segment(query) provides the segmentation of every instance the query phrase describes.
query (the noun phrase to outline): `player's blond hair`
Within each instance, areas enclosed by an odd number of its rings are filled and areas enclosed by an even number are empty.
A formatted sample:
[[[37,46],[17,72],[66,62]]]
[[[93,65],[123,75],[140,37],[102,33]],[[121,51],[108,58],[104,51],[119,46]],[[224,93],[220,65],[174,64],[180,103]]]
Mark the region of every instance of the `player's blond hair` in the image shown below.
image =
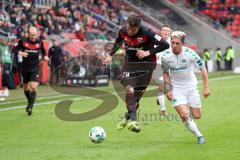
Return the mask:
[[[175,37],[180,39],[183,44],[185,40],[186,33],[181,31],[174,31],[173,33],[172,31],[171,38],[171,39]]]

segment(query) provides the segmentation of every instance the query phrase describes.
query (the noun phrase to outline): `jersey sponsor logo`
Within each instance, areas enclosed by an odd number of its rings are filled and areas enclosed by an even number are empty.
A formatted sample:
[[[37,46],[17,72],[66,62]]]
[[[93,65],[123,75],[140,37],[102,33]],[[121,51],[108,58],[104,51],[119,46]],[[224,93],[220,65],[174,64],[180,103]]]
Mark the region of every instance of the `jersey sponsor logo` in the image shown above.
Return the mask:
[[[185,66],[181,66],[183,67],[170,67],[170,70],[175,71],[182,71],[187,69],[187,67]]]
[[[140,48],[136,47],[128,47],[125,49],[133,51],[143,50],[143,47],[138,47]]]
[[[33,50],[25,49],[24,51],[28,53],[38,53],[38,51],[37,50]]]

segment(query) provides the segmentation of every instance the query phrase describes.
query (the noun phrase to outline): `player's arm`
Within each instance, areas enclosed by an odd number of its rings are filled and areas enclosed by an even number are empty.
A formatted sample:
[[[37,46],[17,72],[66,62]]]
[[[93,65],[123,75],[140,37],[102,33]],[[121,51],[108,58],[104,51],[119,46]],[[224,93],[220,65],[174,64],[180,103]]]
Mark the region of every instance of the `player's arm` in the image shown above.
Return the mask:
[[[165,50],[169,48],[170,47],[169,43],[165,40],[159,35],[151,31],[150,30],[150,35],[153,42],[157,47],[153,48],[149,50],[150,54],[156,54]]]
[[[170,47],[168,42],[164,40],[161,36],[150,30],[147,31],[147,36],[148,40],[152,42],[153,44],[157,46],[158,47],[152,48],[151,49],[147,51],[139,50],[137,53],[137,54],[140,59],[148,56],[152,54],[156,54],[165,50],[169,48]]]
[[[123,42],[123,40],[121,36],[120,35],[120,30],[116,40],[115,41],[113,45],[113,47],[110,52],[105,58],[103,61],[103,64],[108,64],[112,59],[112,57],[121,46]]]
[[[210,92],[208,86],[208,74],[205,66],[204,65],[201,69],[201,73],[203,82],[203,94],[204,98],[207,98],[210,94]]]
[[[41,51],[44,61],[49,61],[49,58],[46,54],[46,52],[43,42],[41,42]]]
[[[14,48],[13,46],[12,52],[16,54],[20,55],[24,57],[27,57],[28,55],[28,53],[27,52],[23,52],[24,48],[22,40],[19,40],[15,46]]]
[[[190,55],[191,55],[191,59],[194,63],[194,64],[201,72],[201,74],[203,82],[203,95],[206,99],[210,94],[210,92],[208,86],[208,74],[205,66],[203,61],[196,52],[193,51]]]

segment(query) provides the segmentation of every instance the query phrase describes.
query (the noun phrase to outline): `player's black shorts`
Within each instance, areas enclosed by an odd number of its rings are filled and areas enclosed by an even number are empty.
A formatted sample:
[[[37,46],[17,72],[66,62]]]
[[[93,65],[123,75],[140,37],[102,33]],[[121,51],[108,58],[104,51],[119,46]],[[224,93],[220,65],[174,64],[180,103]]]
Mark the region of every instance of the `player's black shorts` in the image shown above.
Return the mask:
[[[147,71],[143,71],[133,72],[123,72],[123,75],[121,81],[122,84],[125,88],[128,85],[132,86],[135,90],[145,90],[149,84],[151,80],[152,74],[153,71],[151,70]]]
[[[36,82],[40,81],[39,80],[39,75],[38,71],[29,71],[31,72],[27,71],[28,72],[24,71],[22,72],[23,80],[24,85],[25,84],[31,81]]]

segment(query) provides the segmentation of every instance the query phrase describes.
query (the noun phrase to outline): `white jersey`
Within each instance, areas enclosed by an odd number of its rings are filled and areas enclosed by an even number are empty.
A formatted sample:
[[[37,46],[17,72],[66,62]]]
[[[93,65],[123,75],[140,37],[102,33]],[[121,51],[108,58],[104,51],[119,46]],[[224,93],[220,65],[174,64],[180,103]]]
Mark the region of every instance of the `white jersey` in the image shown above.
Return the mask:
[[[200,69],[204,66],[204,62],[203,61],[195,51],[187,47],[183,47],[182,49],[182,53],[178,55],[174,54],[171,49],[166,50],[162,56],[161,61],[162,59],[162,65],[163,69],[165,72],[169,72],[170,76],[170,81],[173,86],[173,88],[180,88],[184,89],[190,87],[196,87],[198,82],[194,73],[194,66],[195,66],[199,69]]]
[[[156,53],[156,60],[158,65],[161,65],[161,58],[162,54],[164,54],[166,50],[163,51],[158,53]],[[166,41],[169,43],[169,45],[170,45],[169,49],[171,49],[171,45],[170,44],[171,44],[170,40],[171,41],[169,37]]]

